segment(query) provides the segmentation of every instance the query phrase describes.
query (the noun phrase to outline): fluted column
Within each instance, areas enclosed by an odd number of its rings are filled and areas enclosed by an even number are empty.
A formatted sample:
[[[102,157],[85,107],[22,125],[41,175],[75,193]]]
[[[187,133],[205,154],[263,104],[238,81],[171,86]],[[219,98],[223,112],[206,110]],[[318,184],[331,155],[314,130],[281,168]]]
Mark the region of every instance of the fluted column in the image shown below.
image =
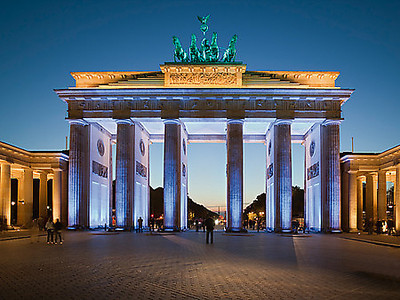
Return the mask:
[[[30,224],[33,218],[33,170],[31,169],[24,169],[23,182],[24,208],[24,213],[23,211],[24,219],[23,224]]]
[[[362,178],[358,178],[357,181],[357,229],[362,231],[363,229],[363,182]]]
[[[68,204],[68,222],[69,226],[88,226],[88,201],[89,179],[89,126],[84,120],[70,120],[70,139],[69,162],[69,181]]]
[[[5,222],[5,220],[7,225],[11,225],[11,168],[10,164],[6,163],[1,164],[0,187],[0,189],[1,217],[4,223]]]
[[[134,123],[130,120],[117,120],[117,135],[116,158],[116,219],[118,227],[122,227],[127,229],[131,229],[133,225],[134,190],[134,167],[135,163],[134,159],[135,127]]]
[[[323,124],[324,146],[324,154],[326,170],[326,196],[323,205],[323,230],[330,232],[341,232],[341,221],[340,188],[340,135],[339,131],[340,122],[335,120],[328,120]]]
[[[227,225],[226,227],[227,231],[238,231],[242,230],[243,197],[243,120],[239,119],[232,119],[227,121],[227,136],[226,140],[227,150],[227,219]]]
[[[396,167],[396,171],[395,190],[395,198],[394,196],[395,202],[394,200],[395,208],[395,223],[396,231],[400,232],[400,165],[399,163]]]
[[[175,119],[168,119],[164,121],[164,229],[169,230],[180,230],[180,220],[181,174],[181,124],[179,120]]]
[[[43,218],[46,218],[48,215],[47,209],[48,203],[48,199],[47,180],[47,173],[45,172],[40,172],[40,176],[39,195],[39,216]]]
[[[378,219],[387,219],[386,215],[387,205],[386,184],[386,171],[379,171],[378,174],[378,181],[377,210],[377,215]]]
[[[275,158],[275,166],[274,166],[276,189],[275,197],[276,205],[276,215],[275,219],[276,223],[275,227],[277,231],[287,232],[291,232],[292,208],[292,172],[291,149],[291,120],[277,120],[274,126],[275,134],[274,132]]]
[[[357,172],[355,171],[351,171],[351,170],[347,173],[349,173],[348,193],[349,193],[348,214],[348,224],[348,228],[350,232],[354,232],[357,231],[357,178],[356,176]]]
[[[53,214],[52,216],[54,221],[58,219],[61,221],[62,217],[62,170],[60,169],[54,169],[53,184],[53,188],[52,192],[53,196],[52,202],[52,210]]]

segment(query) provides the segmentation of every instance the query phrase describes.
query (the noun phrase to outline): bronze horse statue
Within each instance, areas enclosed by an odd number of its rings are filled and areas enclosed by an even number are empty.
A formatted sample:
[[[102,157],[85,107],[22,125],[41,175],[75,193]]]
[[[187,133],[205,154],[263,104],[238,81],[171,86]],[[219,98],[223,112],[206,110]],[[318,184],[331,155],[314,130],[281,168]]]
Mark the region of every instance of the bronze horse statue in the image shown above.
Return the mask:
[[[226,50],[223,56],[222,62],[234,62],[235,60],[236,54],[236,50],[235,46],[237,41],[237,35],[235,34],[232,38],[227,49]]]
[[[173,43],[175,47],[174,56],[174,60],[175,62],[179,61],[183,62],[187,62],[189,61],[187,53],[183,50],[182,46],[179,40],[176,36],[173,36]]]

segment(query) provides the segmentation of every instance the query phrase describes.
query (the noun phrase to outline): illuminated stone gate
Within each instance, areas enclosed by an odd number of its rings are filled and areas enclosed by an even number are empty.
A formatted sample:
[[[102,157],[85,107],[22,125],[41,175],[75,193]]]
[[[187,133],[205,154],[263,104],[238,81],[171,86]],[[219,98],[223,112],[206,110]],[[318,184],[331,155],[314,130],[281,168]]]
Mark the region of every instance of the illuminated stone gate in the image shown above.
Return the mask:
[[[188,172],[187,155],[189,143],[204,142],[224,142],[227,148],[227,230],[242,230],[243,190],[243,143],[264,143],[266,147],[266,220],[268,229],[278,231],[289,231],[291,227],[291,192],[292,182],[291,143],[302,143],[305,147],[305,218],[307,227],[316,231],[336,231],[341,229],[339,142],[339,131],[341,116],[341,106],[350,96],[353,91],[334,86],[339,72],[310,72],[246,71],[246,65],[239,63],[187,63],[177,62],[160,65],[161,71],[149,72],[77,72],[72,74],[77,83],[75,87],[55,91],[68,105],[68,119],[70,123],[69,190],[69,225],[93,227],[111,223],[112,164],[116,163],[116,217],[118,226],[128,228],[136,227],[137,218],[141,217],[147,227],[149,212],[149,143],[154,142],[164,142],[164,225],[166,229],[180,230],[187,227],[187,210]],[[116,162],[112,161],[111,148],[116,141]]]

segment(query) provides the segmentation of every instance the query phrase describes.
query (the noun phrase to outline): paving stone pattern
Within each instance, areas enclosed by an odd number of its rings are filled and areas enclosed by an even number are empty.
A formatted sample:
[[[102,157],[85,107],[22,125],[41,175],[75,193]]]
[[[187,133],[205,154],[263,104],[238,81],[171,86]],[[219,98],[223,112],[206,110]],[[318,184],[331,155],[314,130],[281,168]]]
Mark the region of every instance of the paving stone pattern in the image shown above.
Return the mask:
[[[220,231],[214,234],[215,244],[206,246],[204,232],[187,232],[175,234],[160,234],[132,233],[104,234],[92,232],[66,232],[64,245],[46,245],[44,237],[0,242],[0,299],[214,299],[393,299],[400,299],[400,249],[347,240],[334,235],[313,235],[302,237],[283,236],[275,234],[257,233],[247,236],[223,235]]]

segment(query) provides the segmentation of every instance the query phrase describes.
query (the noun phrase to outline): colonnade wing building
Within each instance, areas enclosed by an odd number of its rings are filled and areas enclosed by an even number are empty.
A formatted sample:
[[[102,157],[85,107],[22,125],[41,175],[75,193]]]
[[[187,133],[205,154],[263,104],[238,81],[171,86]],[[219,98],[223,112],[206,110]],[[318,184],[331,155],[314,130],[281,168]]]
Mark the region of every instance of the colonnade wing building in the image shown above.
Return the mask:
[[[184,229],[187,225],[187,209],[188,173],[187,154],[190,149],[189,144],[199,142],[221,142],[227,145],[227,230],[237,231],[242,229],[243,191],[243,143],[264,143],[266,147],[266,181],[267,203],[266,219],[268,229],[278,231],[288,231],[291,227],[291,196],[292,178],[291,143],[302,143],[306,146],[305,171],[305,216],[307,227],[317,231],[336,231],[341,229],[339,134],[341,107],[354,91],[334,86],[339,72],[310,72],[246,71],[246,65],[239,63],[166,63],[160,66],[161,71],[149,72],[77,72],[72,74],[77,83],[75,87],[56,90],[57,95],[68,104],[68,119],[70,124],[69,187],[69,226],[95,227],[111,221],[112,164],[116,164],[116,220],[118,226],[128,228],[136,227],[138,218],[142,218],[147,226],[149,214],[149,143],[154,142],[164,142],[164,228],[174,230]],[[112,143],[116,143],[116,161],[112,161]]]
[[[342,181],[342,210],[343,230],[353,232],[363,229],[368,221],[374,226],[378,220],[393,220],[396,231],[400,232],[400,145],[380,153],[342,153],[341,161]]]

